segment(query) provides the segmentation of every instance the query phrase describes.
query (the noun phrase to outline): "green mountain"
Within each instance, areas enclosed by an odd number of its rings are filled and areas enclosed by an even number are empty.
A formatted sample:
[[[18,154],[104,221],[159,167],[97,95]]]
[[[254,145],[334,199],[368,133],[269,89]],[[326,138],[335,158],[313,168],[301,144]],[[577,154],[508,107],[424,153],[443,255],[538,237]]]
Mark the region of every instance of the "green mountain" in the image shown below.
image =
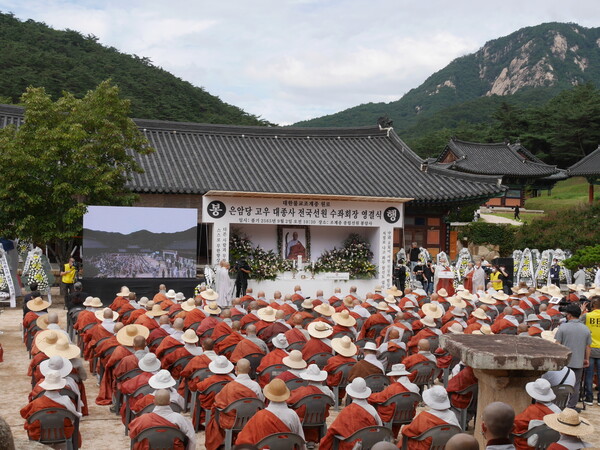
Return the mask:
[[[122,53],[116,49],[99,44],[96,37],[91,35],[85,36],[73,30],[58,31],[33,20],[21,21],[10,14],[0,14],[0,102],[17,103],[21,95],[28,86],[42,86],[54,97],[58,97],[64,89],[79,97],[108,78],[120,87],[122,96],[131,100],[133,116],[138,118],[244,125],[266,125],[265,121],[223,101],[203,89],[183,80],[152,64],[149,59]]]
[[[477,52],[456,59],[443,69],[433,74],[420,86],[410,91],[398,100],[388,103],[373,103],[363,104],[334,114],[297,123],[296,126],[360,126],[376,124],[379,117],[386,116],[393,120],[395,130],[408,141],[443,128],[454,128],[462,122],[473,124],[489,122],[493,114],[504,101],[519,107],[540,106],[562,91],[584,83],[600,79],[600,28],[587,28],[571,23],[548,23],[521,29],[507,36],[488,42]]]

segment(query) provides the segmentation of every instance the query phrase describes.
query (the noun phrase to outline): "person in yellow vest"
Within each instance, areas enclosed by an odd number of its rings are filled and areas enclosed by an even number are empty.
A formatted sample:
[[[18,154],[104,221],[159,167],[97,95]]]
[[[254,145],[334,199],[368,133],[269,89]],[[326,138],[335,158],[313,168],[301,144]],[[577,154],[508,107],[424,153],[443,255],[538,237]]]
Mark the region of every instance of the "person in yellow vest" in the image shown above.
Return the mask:
[[[66,290],[65,297],[66,298],[72,294],[76,273],[75,260],[71,256],[68,263],[64,265],[64,270],[60,272],[62,285],[63,284]]]
[[[591,334],[592,340],[589,364],[585,371],[585,398],[584,400],[587,405],[593,405],[593,384],[594,370],[600,378],[600,296],[596,296],[591,298],[590,307],[591,305],[590,311],[583,315],[581,319],[590,330]],[[599,406],[600,404],[600,391],[597,398]]]
[[[492,272],[489,275],[489,279],[492,284],[493,290],[494,288],[497,292],[498,291],[503,289],[503,283],[501,275],[502,275],[500,270],[499,270],[498,266],[493,266]]]

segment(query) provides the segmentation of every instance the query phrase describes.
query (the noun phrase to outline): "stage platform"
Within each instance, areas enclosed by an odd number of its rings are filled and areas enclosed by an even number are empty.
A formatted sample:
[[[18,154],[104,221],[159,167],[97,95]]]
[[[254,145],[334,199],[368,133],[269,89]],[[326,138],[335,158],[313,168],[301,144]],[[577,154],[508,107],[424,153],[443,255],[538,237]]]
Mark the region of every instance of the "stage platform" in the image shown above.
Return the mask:
[[[85,278],[81,281],[83,284],[83,291],[93,296],[99,297],[105,305],[109,305],[114,299],[122,286],[127,286],[132,291],[136,293],[138,299],[145,296],[151,299],[158,291],[159,284],[165,284],[168,289],[172,289],[176,292],[183,292],[187,298],[194,296],[194,288],[203,282],[203,278],[121,278],[115,279],[93,278]]]

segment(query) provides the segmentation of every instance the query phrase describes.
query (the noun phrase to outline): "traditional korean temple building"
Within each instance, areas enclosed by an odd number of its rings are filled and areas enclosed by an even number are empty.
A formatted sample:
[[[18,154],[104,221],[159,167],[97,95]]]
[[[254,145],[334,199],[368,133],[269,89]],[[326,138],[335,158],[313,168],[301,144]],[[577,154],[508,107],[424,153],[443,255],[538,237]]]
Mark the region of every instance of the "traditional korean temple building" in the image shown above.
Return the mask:
[[[589,184],[589,204],[593,203],[594,197],[594,185],[600,185],[600,145],[596,150],[586,156],[576,163],[571,166],[567,170],[569,176],[581,176],[586,178]]]
[[[538,196],[540,191],[552,189],[556,182],[567,178],[566,172],[552,165],[548,165],[531,153],[519,143],[476,143],[463,141],[452,138],[437,158],[429,160],[430,166],[449,170],[449,171],[496,177],[500,178],[502,184],[509,188],[503,195],[491,199],[487,202],[487,206],[501,206],[505,207],[524,206],[526,192],[531,196]]]

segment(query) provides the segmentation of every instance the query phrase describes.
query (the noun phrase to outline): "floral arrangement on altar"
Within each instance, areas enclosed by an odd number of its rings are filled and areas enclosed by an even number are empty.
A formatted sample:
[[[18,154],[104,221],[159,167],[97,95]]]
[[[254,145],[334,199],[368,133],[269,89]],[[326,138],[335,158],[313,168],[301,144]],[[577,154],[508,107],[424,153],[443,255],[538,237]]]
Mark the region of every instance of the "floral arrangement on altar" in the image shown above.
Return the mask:
[[[46,256],[42,254],[41,248],[37,247],[28,253],[23,269],[23,278],[26,284],[32,284],[33,282],[37,283],[39,292],[48,292],[52,283],[54,282],[54,277],[50,271],[50,267]]]
[[[458,258],[455,267],[455,279],[459,282],[463,280],[466,274],[466,271],[468,267],[468,263],[472,262],[472,258],[468,248],[465,247],[460,250]]]
[[[312,270],[314,273],[325,272],[348,272],[351,279],[362,278],[374,278],[377,274],[377,267],[371,263],[373,255],[370,249],[370,244],[357,234],[352,232],[344,242],[342,248],[338,249],[327,250],[313,263]]]
[[[229,245],[230,264],[233,268],[235,263],[242,258],[246,258],[247,262],[251,269],[251,273],[249,278],[261,281],[264,280],[275,280],[278,274],[283,272],[292,270],[295,261],[281,259],[275,251],[271,250],[265,250],[258,246],[254,247],[249,237],[243,234],[238,230],[232,229],[230,236]]]

